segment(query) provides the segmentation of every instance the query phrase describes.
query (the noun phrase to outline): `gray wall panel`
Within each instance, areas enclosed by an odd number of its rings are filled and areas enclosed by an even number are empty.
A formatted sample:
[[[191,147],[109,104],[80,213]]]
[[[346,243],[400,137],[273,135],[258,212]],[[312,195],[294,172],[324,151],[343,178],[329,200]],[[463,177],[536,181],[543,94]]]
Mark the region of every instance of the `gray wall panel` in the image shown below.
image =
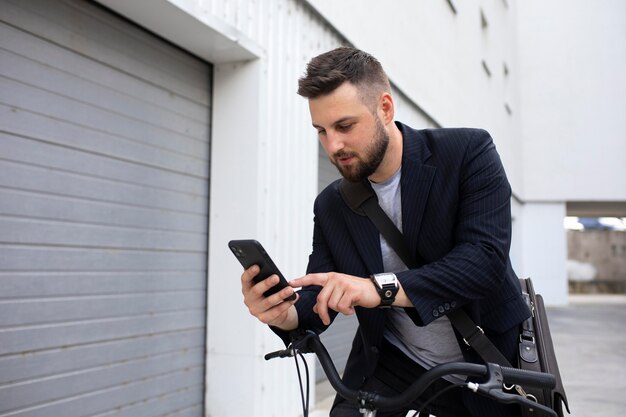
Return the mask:
[[[202,415],[206,332],[209,133],[211,66],[88,1],[6,0],[0,8],[0,230],[0,416],[171,415]]]
[[[198,205],[198,201],[204,201],[201,196],[162,189],[156,189],[130,183],[125,183],[107,179],[50,169],[43,166],[26,165],[6,160],[0,159],[0,171],[4,173],[0,178],[0,187],[32,191],[60,196],[67,196],[114,203],[127,204],[132,206],[174,210],[200,214],[206,213],[206,204]],[[128,181],[136,180],[129,177]]]
[[[0,339],[4,340],[0,347],[0,355],[19,354],[41,350],[89,343],[104,342],[118,339],[145,336],[155,333],[170,332],[181,330],[202,328],[205,324],[205,320],[202,314],[203,309],[198,309],[180,312],[160,313],[149,313],[145,315],[77,321],[62,323],[38,325],[26,325],[19,327],[13,327],[0,330]],[[0,391],[7,388],[3,386]]]
[[[187,291],[189,292],[110,295],[71,297],[59,297],[52,300],[37,298],[25,300],[5,301],[0,304],[0,326],[19,326],[26,322],[33,325],[71,321],[121,317],[131,315],[159,313],[192,309],[201,309],[205,307],[205,300],[202,293],[197,291]]]
[[[198,273],[198,271],[180,269],[169,271],[108,271],[104,272],[86,271],[65,271],[56,272],[48,270],[40,272],[36,271],[0,271],[0,280],[2,284],[1,301],[19,298],[46,297],[62,297],[83,295],[106,294],[110,295],[117,294],[152,293],[158,294],[163,292],[176,293],[182,291],[202,291],[205,287],[206,278]],[[172,272],[176,278],[172,280]]]
[[[181,114],[173,113],[168,109],[146,101],[138,97],[133,97],[122,91],[114,91],[106,85],[101,85],[96,82],[98,78],[94,80],[77,77],[75,74],[49,67],[48,62],[39,62],[11,52],[0,51],[0,71],[7,78],[71,99],[94,104],[101,109],[168,130],[195,137],[206,137],[207,126],[200,120],[193,120]],[[155,88],[148,84],[145,89]],[[120,109],[120,102],[124,104]],[[201,104],[196,106],[202,108]],[[7,65],[8,61],[12,65]]]
[[[33,380],[26,383],[17,384],[0,391],[0,403],[7,409],[18,409],[32,404],[32,392],[39,393],[38,400],[48,402],[125,384],[134,381],[171,373],[177,370],[201,366],[204,359],[203,349],[192,349],[185,352],[171,352],[140,359],[127,361],[102,367],[83,369],[81,371]]]
[[[206,107],[195,102],[183,96],[175,94],[163,87],[144,82],[138,84],[136,76],[118,71],[114,71],[98,62],[57,45],[51,44],[36,36],[31,35],[27,36],[23,31],[10,26],[0,26],[0,36],[7,41],[3,46],[6,50],[29,59],[44,63],[50,67],[74,73],[76,78],[85,79],[106,87],[112,90],[122,92],[128,95],[160,107],[171,109],[172,113],[182,115],[197,121],[203,121],[206,115],[203,111]]]
[[[23,247],[0,244],[0,264],[4,271],[39,271],[44,272],[83,271],[90,272],[107,271],[132,272],[151,271],[170,271],[174,273],[188,271],[204,271],[206,267],[206,255],[180,252],[165,253],[161,251],[124,251],[117,249],[67,248],[39,246],[33,246]]]
[[[198,232],[206,227],[206,216],[202,214],[185,213],[161,210],[163,209],[134,207],[105,202],[87,201],[81,199],[46,195],[21,190],[5,189],[0,189],[0,212],[8,216],[28,217],[28,218],[78,222],[114,226],[127,226],[137,228],[146,228],[154,230],[172,230],[190,232]]]
[[[0,153],[3,157],[29,165],[42,164],[47,168],[125,182],[129,182],[140,185],[188,193],[200,196],[207,196],[206,177],[206,172],[194,176],[184,173],[179,173],[148,166],[131,161],[126,161],[108,156],[98,155],[78,149],[40,141],[28,138],[0,133]]]
[[[0,219],[0,227],[3,237],[13,243],[27,245],[32,244],[62,246],[98,247],[122,249],[141,249],[201,252],[207,236],[200,232],[185,232],[163,231],[135,228],[126,228],[103,225],[96,225],[7,217]]]
[[[110,416],[121,417],[134,417],[148,415],[179,416],[183,413],[189,416],[196,416],[202,414],[202,403],[191,407],[187,406],[202,396],[202,385],[197,387],[185,388],[170,394],[148,399],[139,403],[123,407],[112,412],[98,413],[90,417],[106,417]]]
[[[68,397],[43,405],[36,405],[25,409],[17,414],[21,417],[48,417],[52,416],[75,417],[81,417],[116,409],[142,401],[137,399],[157,399],[161,402],[166,394],[188,387],[197,386],[203,377],[203,368],[197,367],[181,371],[160,375],[140,381],[133,382],[123,385],[118,385],[92,392]],[[193,400],[193,403],[198,404],[202,403],[202,397]],[[200,410],[196,416],[202,415]],[[161,415],[157,413],[153,415]]]
[[[113,16],[107,17],[86,2],[72,1],[56,1],[53,8],[48,0],[31,0],[26,2],[19,0],[5,0],[0,11],[0,18],[11,22],[25,31],[60,45],[69,46],[72,50],[106,64],[113,63],[118,69],[155,85],[166,85],[175,92],[204,105],[208,105],[209,100],[205,93],[194,88],[198,83],[206,82],[205,74],[201,68],[193,68],[193,64],[187,65],[181,64],[179,53],[172,54],[173,48],[162,42],[155,41],[153,37],[142,31]],[[187,57],[186,61],[191,62]]]
[[[191,329],[125,339],[66,347],[26,353],[22,355],[0,357],[0,384],[7,384],[76,371],[90,367],[105,366],[125,361],[186,349],[200,348],[204,346],[204,329]],[[22,359],[25,355],[27,360]]]
[[[143,138],[146,143],[136,141],[132,139],[124,138],[39,114],[0,104],[0,116],[5,120],[4,129],[22,137],[76,149],[91,153],[162,168],[172,171],[185,173],[198,176],[205,175],[207,162],[206,147],[206,143],[192,146],[181,146],[181,142],[164,140],[160,143],[156,143],[159,138]]]
[[[15,112],[25,110],[57,119],[68,120],[75,124],[94,130],[141,142],[156,140],[157,144],[162,145],[171,140],[179,142],[175,149],[187,148],[192,155],[202,154],[207,148],[206,143],[199,140],[189,135],[179,133],[172,129],[165,129],[116,113],[106,111],[98,107],[97,103],[87,104],[6,78],[0,78],[0,88],[11,100],[10,104]]]

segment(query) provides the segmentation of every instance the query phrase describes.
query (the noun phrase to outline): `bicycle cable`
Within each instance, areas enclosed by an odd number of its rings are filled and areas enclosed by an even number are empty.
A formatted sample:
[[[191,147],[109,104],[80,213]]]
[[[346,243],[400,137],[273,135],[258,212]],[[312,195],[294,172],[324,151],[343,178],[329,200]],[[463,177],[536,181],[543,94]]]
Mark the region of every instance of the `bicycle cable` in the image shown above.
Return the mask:
[[[293,356],[295,361],[297,371],[301,397],[303,410],[303,417],[308,417],[309,405],[309,396],[310,390],[308,365],[305,358],[301,352],[295,351]],[[306,401],[305,398],[304,389],[302,379],[302,377],[298,361],[298,355],[302,359],[304,366],[305,370],[306,384]]]
[[[420,406],[415,412],[412,416],[413,417],[418,417],[418,416],[429,404],[440,396],[455,388],[457,388],[465,386],[465,384],[463,384],[458,383],[446,387],[442,389],[431,397]]]

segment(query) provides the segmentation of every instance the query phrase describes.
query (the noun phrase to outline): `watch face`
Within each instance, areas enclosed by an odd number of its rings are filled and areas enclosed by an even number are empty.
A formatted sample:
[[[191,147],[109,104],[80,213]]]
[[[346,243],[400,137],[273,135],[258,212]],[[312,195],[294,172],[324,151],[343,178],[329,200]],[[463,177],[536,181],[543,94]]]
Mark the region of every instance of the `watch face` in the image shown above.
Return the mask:
[[[391,284],[395,285],[397,281],[397,279],[395,275],[390,273],[386,273],[384,274],[379,274],[375,275],[376,280],[379,284],[381,287],[385,285]]]

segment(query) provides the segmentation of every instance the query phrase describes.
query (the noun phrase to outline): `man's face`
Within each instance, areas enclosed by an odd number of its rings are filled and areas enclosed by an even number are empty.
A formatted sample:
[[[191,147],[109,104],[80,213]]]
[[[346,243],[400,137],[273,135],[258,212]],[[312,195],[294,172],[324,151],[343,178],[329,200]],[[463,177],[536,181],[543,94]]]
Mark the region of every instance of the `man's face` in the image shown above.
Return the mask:
[[[385,155],[389,141],[389,137],[378,115],[372,113],[371,109],[361,100],[357,88],[348,83],[344,83],[330,94],[309,100],[310,111],[313,125],[317,130],[320,141],[331,161],[337,168],[343,177],[352,182],[362,181],[373,174],[379,166]]]

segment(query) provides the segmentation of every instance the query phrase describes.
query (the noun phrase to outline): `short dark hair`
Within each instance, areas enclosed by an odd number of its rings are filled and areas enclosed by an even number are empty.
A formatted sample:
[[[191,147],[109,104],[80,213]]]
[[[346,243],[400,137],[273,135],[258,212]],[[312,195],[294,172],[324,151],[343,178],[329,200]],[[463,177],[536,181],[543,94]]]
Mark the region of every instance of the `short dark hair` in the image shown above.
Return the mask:
[[[349,82],[359,89],[362,100],[367,104],[374,104],[370,101],[377,99],[379,94],[384,91],[390,92],[390,86],[388,78],[379,61],[371,55],[356,48],[343,46],[316,56],[307,65],[305,75],[298,80],[298,94],[309,99],[329,94],[345,82]]]

